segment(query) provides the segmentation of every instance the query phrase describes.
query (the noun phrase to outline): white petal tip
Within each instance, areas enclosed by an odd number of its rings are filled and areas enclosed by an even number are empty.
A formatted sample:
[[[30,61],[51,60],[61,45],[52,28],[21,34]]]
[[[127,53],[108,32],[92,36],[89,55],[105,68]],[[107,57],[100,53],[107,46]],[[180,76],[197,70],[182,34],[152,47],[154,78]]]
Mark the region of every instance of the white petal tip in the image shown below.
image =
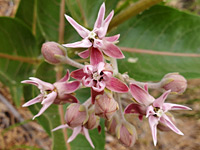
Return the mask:
[[[22,104],[22,107],[26,107],[28,106],[24,104],[23,106]]]

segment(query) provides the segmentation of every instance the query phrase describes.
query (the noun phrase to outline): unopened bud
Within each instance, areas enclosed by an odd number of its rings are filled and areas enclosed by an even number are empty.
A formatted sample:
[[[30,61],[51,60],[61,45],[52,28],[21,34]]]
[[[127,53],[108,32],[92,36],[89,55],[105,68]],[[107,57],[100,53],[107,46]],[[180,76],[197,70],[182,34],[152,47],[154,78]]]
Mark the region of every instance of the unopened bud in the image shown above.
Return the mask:
[[[105,126],[107,127],[107,131],[111,134],[115,134],[115,132],[118,122],[117,124],[118,120],[117,122],[115,115],[114,118],[113,116],[111,120],[105,120]]]
[[[67,110],[65,116],[66,123],[71,127],[73,128],[81,125],[85,124],[88,119],[88,115],[87,108],[83,105],[77,103],[74,103],[70,104],[67,108]]]
[[[118,104],[114,99],[114,98],[107,95],[108,94],[102,94],[104,95],[99,95],[96,97],[95,106],[95,114],[99,116],[108,119],[106,120],[110,120],[116,111],[117,109],[118,111]]]
[[[116,133],[117,137],[125,146],[132,147],[136,141],[137,137],[137,133],[135,127],[128,122],[124,121],[122,123],[117,125],[116,129]]]
[[[95,115],[95,113],[94,109],[90,109],[88,112],[89,116],[88,120],[84,125],[87,129],[91,129],[91,130],[97,127],[98,127],[98,126],[100,122],[100,117]]]
[[[165,89],[167,92],[167,90],[171,90],[171,92],[179,94],[181,94],[186,90],[187,86],[187,81],[183,76],[178,73],[170,73],[166,74],[163,78],[160,83],[161,83],[161,88]]]
[[[51,64],[57,64],[61,63],[59,59],[57,59],[58,56],[62,57],[66,55],[65,54],[64,47],[62,50],[62,46],[55,42],[47,42],[43,44],[41,50],[43,57],[44,55],[45,60]]]

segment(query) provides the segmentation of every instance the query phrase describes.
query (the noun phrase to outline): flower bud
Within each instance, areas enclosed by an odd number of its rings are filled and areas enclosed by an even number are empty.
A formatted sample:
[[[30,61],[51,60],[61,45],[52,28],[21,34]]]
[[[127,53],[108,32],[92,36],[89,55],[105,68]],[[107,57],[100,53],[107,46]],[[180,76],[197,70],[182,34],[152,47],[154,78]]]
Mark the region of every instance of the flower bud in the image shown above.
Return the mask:
[[[88,112],[89,116],[88,120],[84,125],[87,129],[91,129],[91,130],[97,127],[98,127],[98,126],[100,122],[100,117],[95,115],[95,113],[94,109],[90,109]]]
[[[67,110],[65,116],[66,123],[71,127],[73,128],[81,125],[85,124],[88,119],[88,115],[87,108],[85,106],[78,103],[74,103],[70,104],[67,108]]]
[[[62,46],[55,42],[47,42],[43,44],[41,50],[42,54],[47,62],[51,64],[57,64],[61,63],[59,59],[56,58],[56,56],[61,56],[61,57],[65,56],[65,52],[63,48],[62,50]]]
[[[107,131],[111,134],[114,134],[118,123],[117,124],[118,120],[117,121],[115,115],[114,118],[113,116],[111,120],[105,120],[105,126],[107,127]]]
[[[124,121],[122,123],[117,125],[116,129],[116,133],[117,137],[125,146],[132,147],[136,141],[137,137],[137,133],[135,127],[128,122]]]
[[[100,95],[96,96],[95,107],[95,114],[99,116],[108,119],[106,120],[110,120],[116,111],[117,109],[118,111],[118,104],[114,99],[114,98],[107,95],[108,94],[102,94],[104,95]]]
[[[161,83],[161,88],[165,89],[166,91],[168,90],[172,90],[170,91],[178,94],[181,94],[186,90],[187,86],[187,81],[183,76],[178,73],[169,73],[167,74],[166,74],[163,78],[160,83]]]

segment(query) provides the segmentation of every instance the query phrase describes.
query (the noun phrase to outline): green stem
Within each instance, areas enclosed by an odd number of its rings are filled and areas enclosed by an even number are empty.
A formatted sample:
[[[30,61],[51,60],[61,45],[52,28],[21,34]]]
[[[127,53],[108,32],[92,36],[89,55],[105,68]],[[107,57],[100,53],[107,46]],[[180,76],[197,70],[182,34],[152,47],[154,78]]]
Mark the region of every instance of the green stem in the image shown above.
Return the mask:
[[[109,26],[109,31],[113,28],[122,23],[131,17],[134,16],[156,4],[162,1],[163,0],[141,0],[136,3],[134,3],[124,10],[122,11],[114,17]]]

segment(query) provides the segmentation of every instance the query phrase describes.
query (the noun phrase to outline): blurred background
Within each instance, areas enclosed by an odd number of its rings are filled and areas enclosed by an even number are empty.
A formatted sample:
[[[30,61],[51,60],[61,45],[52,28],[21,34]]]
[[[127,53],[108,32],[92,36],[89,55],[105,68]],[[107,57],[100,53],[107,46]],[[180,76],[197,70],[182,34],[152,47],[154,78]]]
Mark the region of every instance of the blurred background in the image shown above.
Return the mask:
[[[119,143],[115,136],[106,133],[106,143],[105,150],[126,150],[130,149],[145,150],[153,150],[157,149],[168,150],[200,150],[200,79],[194,79],[192,80],[188,80],[188,87],[185,93],[182,95],[177,96],[175,95],[169,97],[169,101],[180,104],[184,104],[192,108],[192,111],[185,111],[173,112],[176,119],[177,126],[186,136],[180,136],[172,132],[158,132],[158,146],[154,147],[152,144],[152,139],[148,123],[146,120],[142,122],[138,120],[134,122],[131,118],[134,116],[130,115],[126,115],[127,119],[131,121],[136,127],[139,135],[139,139],[136,143],[133,148],[128,148]],[[28,108],[16,107],[13,101],[8,87],[7,87],[2,83],[0,83],[0,150],[10,150],[17,149],[21,150],[30,149],[50,149],[52,142],[49,137],[43,129],[36,121],[31,121],[32,115]],[[173,6],[171,7],[177,8],[183,11],[190,12],[200,15],[200,0],[166,0],[166,5]],[[0,16],[14,16],[18,6],[20,0],[0,0]],[[159,93],[152,91],[153,95],[157,97]]]

